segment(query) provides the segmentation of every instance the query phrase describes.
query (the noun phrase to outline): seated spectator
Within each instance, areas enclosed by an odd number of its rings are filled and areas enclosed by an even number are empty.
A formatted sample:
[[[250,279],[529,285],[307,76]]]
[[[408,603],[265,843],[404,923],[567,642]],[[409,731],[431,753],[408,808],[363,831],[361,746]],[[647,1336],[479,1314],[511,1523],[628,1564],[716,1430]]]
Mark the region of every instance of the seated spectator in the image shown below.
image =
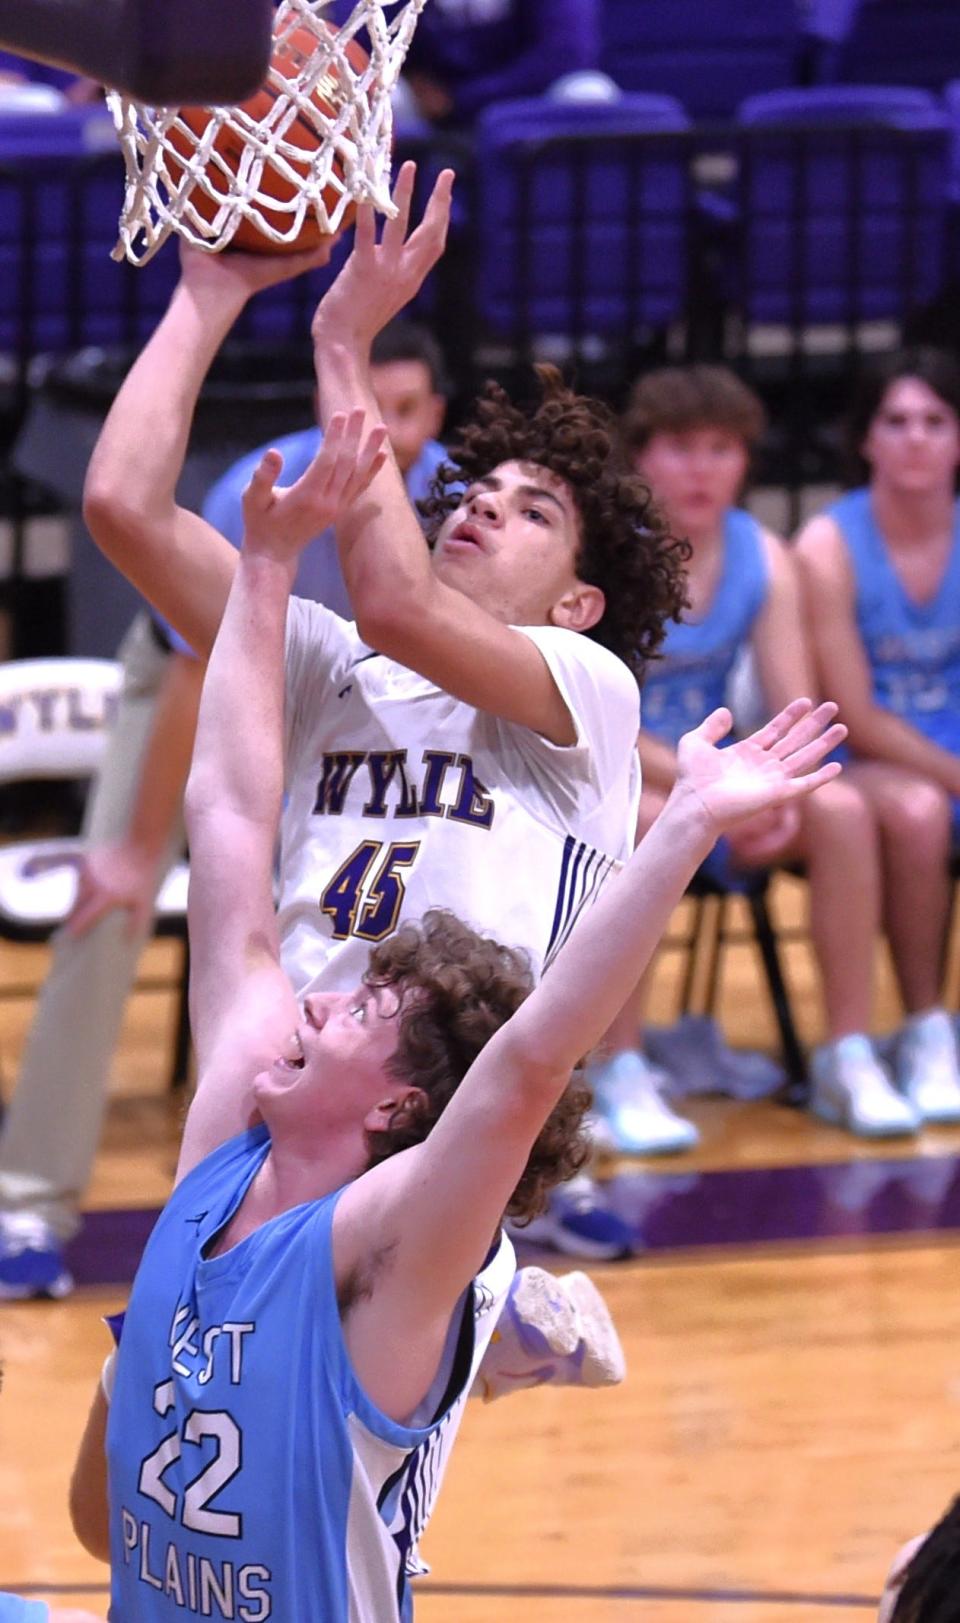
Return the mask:
[[[431,0],[419,20],[400,85],[409,93],[398,109],[401,118],[417,118],[449,128],[470,126],[480,111],[494,102],[539,95],[565,74],[599,67],[599,0]]]
[[[412,503],[426,499],[435,473],[447,454],[438,440],[446,409],[445,363],[438,343],[426,328],[400,319],[389,324],[374,340],[371,353],[372,378],[379,412]],[[295,595],[318,601],[348,620],[353,617],[339,565],[333,533],[328,531],[303,552],[295,583]],[[239,460],[209,489],[202,515],[238,547],[243,533],[241,497],[268,446],[260,446]],[[297,481],[315,458],[321,444],[321,430],[316,424],[268,443],[282,452],[285,484]]]
[[[887,359],[865,380],[851,419],[851,444],[865,481],[804,526],[797,546],[821,688],[840,705],[849,730],[848,782],[870,807],[879,832],[884,876],[884,920],[907,1018],[896,1045],[896,1079],[901,1092],[924,1120],[957,1120],[958,1060],[953,1024],[941,1005],[942,963],[950,900],[949,857],[960,826],[960,517],[955,490],[960,457],[960,372],[952,358],[933,349],[918,349]]]
[[[639,380],[624,424],[635,467],[649,483],[672,531],[690,541],[688,608],[682,623],[673,623],[643,686],[639,749],[644,777],[637,836],[642,838],[659,814],[677,776],[677,740],[725,698],[733,666],[747,648],[753,655],[766,708],[777,709],[789,693],[810,693],[813,683],[795,566],[784,544],[736,504],[748,471],[750,452],[764,429],[763,407],[753,392],[723,368],[697,366],[660,370]],[[816,799],[744,822],[709,860],[706,870],[734,888],[746,873],[777,863],[803,862],[810,888],[811,932],[822,981],[827,1039],[812,1055],[812,1108],[816,1114],[864,1135],[912,1133],[921,1121],[917,1105],[896,1090],[870,1042],[874,955],[880,918],[882,879],[876,814],[855,782],[832,781]],[[661,1095],[668,1078],[652,1068],[636,1045],[645,1001],[642,987],[608,1036],[611,1055],[591,1076],[599,1107],[619,1149],[638,1153],[683,1149],[695,1140],[694,1128],[667,1109]],[[960,1117],[960,1083],[955,1077],[950,1107]],[[714,1057],[705,1051],[702,1066],[708,1073]]]

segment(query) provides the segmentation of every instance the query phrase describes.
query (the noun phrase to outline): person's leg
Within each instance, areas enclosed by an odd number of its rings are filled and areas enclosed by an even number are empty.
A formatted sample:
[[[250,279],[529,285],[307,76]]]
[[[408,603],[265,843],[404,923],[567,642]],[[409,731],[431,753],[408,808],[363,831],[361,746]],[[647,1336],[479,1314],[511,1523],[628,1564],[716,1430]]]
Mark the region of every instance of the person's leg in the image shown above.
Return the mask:
[[[846,778],[829,783],[803,804],[798,834],[774,856],[779,863],[803,862],[808,880],[811,935],[821,980],[827,1039],[811,1053],[811,1109],[815,1115],[869,1137],[914,1133],[920,1122],[916,1110],[895,1090],[870,1041],[875,961],[881,909],[881,857],[875,813],[852,779]]]
[[[884,910],[892,957],[906,1015],[894,1052],[898,1086],[926,1121],[960,1121],[960,1059],[952,1020],[941,1004],[945,932],[950,909],[949,851],[955,838],[955,806],[937,783],[873,761],[855,764],[858,780],[875,809],[884,843]]]
[[[828,1038],[833,1041],[850,1034],[870,1031],[874,983],[874,963],[880,920],[881,894],[880,856],[876,825],[869,806],[853,783],[840,779],[826,785],[802,805],[800,832],[791,851],[783,852],[781,860],[797,858],[804,863],[809,889],[810,931],[820,973]]]
[[[698,1141],[697,1128],[670,1108],[663,1097],[669,1078],[643,1053],[643,1029],[654,969],[652,964],[608,1030],[588,1069],[588,1079],[594,1093],[597,1147],[608,1152],[640,1155],[673,1154],[692,1148]],[[664,807],[665,796],[658,790],[645,790],[641,797],[635,843],[640,842]]]
[[[943,951],[950,898],[949,857],[953,839],[954,809],[948,795],[935,783],[887,764],[859,761],[848,769],[851,780],[871,805],[880,831],[883,871],[883,916],[899,987],[907,1017],[896,1048],[897,1086],[925,1120],[946,1122],[960,1121],[960,1062],[953,1025],[941,1002]]]
[[[949,905],[948,863],[952,834],[952,810],[949,796],[936,784],[899,768],[876,762],[856,762],[847,769],[849,779],[865,797],[874,813],[880,833],[883,869],[883,920],[906,1013],[918,1013],[937,1005],[940,999],[943,944]]]
[[[69,1239],[78,1225],[77,1206],[89,1177],[99,1137],[111,1060],[143,936],[131,941],[126,915],[112,914],[76,941],[61,932],[55,940],[50,969],[40,994],[22,1062],[18,1084],[0,1132],[0,1213],[28,1237],[32,1223],[42,1224],[59,1243]],[[145,619],[137,619],[123,645],[124,684],[116,725],[109,742],[103,770],[92,790],[85,820],[85,834],[95,843],[119,834],[125,825],[144,743],[151,725],[157,689],[167,657],[154,642]]]

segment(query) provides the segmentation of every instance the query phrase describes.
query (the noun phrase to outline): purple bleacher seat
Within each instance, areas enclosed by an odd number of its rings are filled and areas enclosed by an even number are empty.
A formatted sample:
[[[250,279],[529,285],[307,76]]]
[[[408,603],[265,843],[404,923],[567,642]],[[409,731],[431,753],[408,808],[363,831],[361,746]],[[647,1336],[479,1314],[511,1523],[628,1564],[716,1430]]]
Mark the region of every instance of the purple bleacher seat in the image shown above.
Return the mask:
[[[732,6],[709,0],[604,0],[601,66],[627,91],[661,92],[676,96],[696,119],[721,119],[729,116],[745,95],[794,82],[799,38],[796,0],[739,0]]]
[[[960,79],[955,79],[946,85],[943,94],[943,102],[950,125],[951,140],[950,200],[955,209],[960,205]]]
[[[737,122],[742,125],[765,125],[788,122],[794,125],[826,126],[830,123],[848,123],[853,119],[865,119],[888,125],[918,128],[928,116],[938,128],[943,112],[937,100],[929,92],[914,86],[896,85],[882,86],[853,84],[802,88],[786,88],[750,96],[737,108]]]
[[[59,354],[89,346],[138,346],[161,316],[178,275],[176,244],[168,243],[152,261],[140,269],[111,260],[124,184],[123,163],[104,109],[67,108],[55,113],[0,112],[0,350],[16,354],[24,364],[33,354]],[[239,330],[244,337],[269,340],[306,339],[309,314],[332,272],[326,271],[259,295],[243,318]]]
[[[738,253],[736,297],[748,320],[798,326],[901,319],[909,310],[928,301],[941,288],[945,267],[949,133],[947,114],[932,96],[914,89],[841,86],[751,97],[739,110]]]
[[[500,104],[482,114],[476,130],[477,197],[477,301],[480,317],[493,333],[522,343],[534,334],[627,334],[645,326],[664,326],[682,315],[687,287],[687,236],[691,204],[687,147],[683,138],[690,124],[682,106],[671,97],[624,95],[612,102],[569,103],[540,98]]]

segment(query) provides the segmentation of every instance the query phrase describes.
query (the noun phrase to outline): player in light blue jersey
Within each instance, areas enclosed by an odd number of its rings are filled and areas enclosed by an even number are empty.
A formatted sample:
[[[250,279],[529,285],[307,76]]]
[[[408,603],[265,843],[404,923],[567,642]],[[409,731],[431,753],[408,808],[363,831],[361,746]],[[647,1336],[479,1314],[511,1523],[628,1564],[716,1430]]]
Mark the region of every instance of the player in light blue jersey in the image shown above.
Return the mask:
[[[649,372],[637,384],[624,428],[639,472],[647,479],[674,532],[690,541],[689,604],[680,622],[669,625],[661,653],[643,685],[640,748],[644,785],[638,829],[642,836],[657,816],[677,771],[677,744],[683,733],[726,699],[733,671],[746,654],[752,657],[763,706],[775,710],[790,694],[813,684],[795,565],[783,543],[737,503],[748,471],[751,450],[765,425],[761,402],[731,371],[707,365]],[[845,778],[814,799],[741,824],[705,866],[726,885],[736,887],[751,870],[777,863],[802,862],[809,885],[811,931],[821,981],[827,1039],[811,1055],[812,1109],[865,1135],[909,1134],[917,1129],[918,1113],[892,1083],[871,1045],[875,953],[883,887],[875,817],[863,794]],[[644,1001],[642,989],[611,1035],[612,1056],[596,1077],[597,1093],[622,1148],[684,1149],[695,1137],[692,1125],[668,1112],[658,1098],[663,1081],[635,1045]],[[724,1063],[734,1072],[734,1057],[697,1024],[679,1050],[693,1086],[722,1085]],[[654,1052],[668,1061],[676,1050],[665,1037]]]
[[[869,479],[805,525],[797,543],[822,689],[841,704],[850,730],[850,781],[869,802],[878,821],[885,878],[884,919],[906,1016],[894,1053],[899,1086],[924,1121],[960,1121],[960,1067],[952,1022],[942,1005],[943,955],[951,892],[949,857],[960,830],[960,512],[956,492],[960,453],[960,372],[951,356],[923,348],[890,357],[866,377],[851,420],[851,440],[861,476]]]
[[[273,898],[273,856],[283,789],[284,625],[298,547],[375,471],[382,435],[361,410],[329,416],[324,450],[298,485],[277,490],[280,457],[266,456],[246,498],[246,539],[207,671],[187,803],[191,856],[192,1011],[199,1082],[186,1122],[176,1184],[139,1267],[117,1358],[107,1441],[113,1623],[165,1623],[191,1616],[299,1623],[390,1623],[409,1611],[396,1503],[405,1459],[444,1424],[497,1313],[472,1283],[483,1272],[502,1300],[512,1272],[511,1247],[499,1230],[504,1212],[531,1213],[580,1152],[585,1091],[570,1076],[579,1056],[602,1032],[641,970],[693,871],[731,820],[802,797],[840,772],[822,759],[844,735],[833,707],[797,700],[750,741],[717,750],[731,718],[720,710],[683,743],[677,784],[657,828],[576,927],[536,989],[525,957],[437,911],[374,948],[356,987],[296,998],[283,968]],[[105,1403],[98,1392],[91,1426],[103,1426]]]

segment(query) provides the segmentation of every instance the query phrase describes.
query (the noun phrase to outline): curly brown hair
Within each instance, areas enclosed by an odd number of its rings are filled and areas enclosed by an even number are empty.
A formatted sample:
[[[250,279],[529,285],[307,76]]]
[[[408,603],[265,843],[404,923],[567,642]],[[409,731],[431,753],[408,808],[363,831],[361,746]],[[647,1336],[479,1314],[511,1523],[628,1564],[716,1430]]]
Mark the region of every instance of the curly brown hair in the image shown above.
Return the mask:
[[[473,1062],[492,1035],[508,1020],[533,989],[534,982],[527,955],[473,931],[447,910],[431,909],[418,926],[408,924],[372,951],[364,979],[369,986],[402,988],[398,1043],[389,1067],[395,1077],[419,1090],[407,1104],[398,1108],[385,1131],[367,1134],[371,1167],[427,1137]],[[550,1189],[577,1173],[587,1158],[588,1146],[582,1123],[591,1098],[588,1089],[573,1078],[538,1135],[506,1213],[525,1222],[544,1209]]]
[[[461,503],[464,480],[471,484],[508,461],[534,464],[549,470],[570,487],[580,521],[581,539],[576,571],[581,582],[598,587],[606,598],[603,616],[586,634],[619,656],[640,680],[646,662],[656,655],[669,619],[678,617],[686,604],[687,543],[671,535],[643,481],[632,471],[621,447],[616,416],[603,402],[572,392],[555,366],[540,363],[536,368],[541,398],[528,407],[515,404],[501,386],[489,381],[475,406],[473,417],[450,450],[453,461],[438,468],[429,498],[421,504],[432,545],[442,523]]]

